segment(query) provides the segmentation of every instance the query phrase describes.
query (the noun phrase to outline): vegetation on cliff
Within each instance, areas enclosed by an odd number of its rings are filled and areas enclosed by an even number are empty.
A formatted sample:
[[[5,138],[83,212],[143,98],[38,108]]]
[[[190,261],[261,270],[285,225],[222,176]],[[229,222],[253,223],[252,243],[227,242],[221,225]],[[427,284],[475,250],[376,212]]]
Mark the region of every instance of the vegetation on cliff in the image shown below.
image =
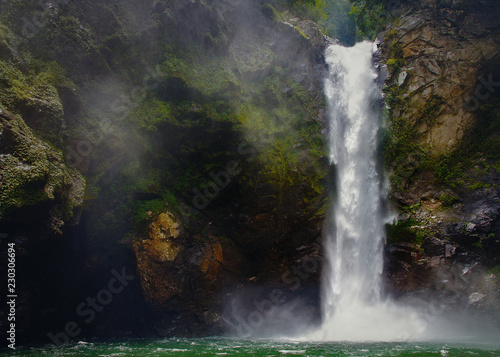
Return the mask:
[[[307,255],[317,256],[313,241],[320,235],[327,199],[328,163],[325,146],[325,106],[322,86],[324,65],[322,54],[326,41],[320,30],[346,44],[375,36],[386,26],[382,52],[389,74],[385,87],[388,121],[383,140],[383,161],[391,174],[392,198],[402,216],[399,224],[389,227],[390,242],[419,245],[409,254],[421,254],[432,237],[446,238],[446,245],[465,247],[496,267],[498,229],[496,207],[500,171],[499,160],[500,103],[496,89],[472,111],[464,103],[488,77],[498,81],[498,30],[487,21],[476,26],[478,8],[449,8],[435,18],[442,5],[419,9],[421,16],[393,19],[401,6],[408,11],[407,2],[366,0],[174,1],[159,0],[110,2],[17,0],[0,2],[0,163],[1,173],[0,219],[8,224],[9,234],[22,236],[32,208],[49,212],[49,227],[59,236],[83,206],[83,217],[77,239],[86,249],[82,271],[114,261],[136,260],[144,294],[151,305],[167,313],[160,317],[178,322],[178,313],[191,314],[179,331],[192,335],[208,327],[220,332],[220,300],[216,293],[223,290],[225,281],[234,285],[261,280],[278,281],[282,272]],[[458,50],[455,36],[465,37]],[[478,212],[477,202],[489,208]]]
[[[215,309],[221,301],[212,301],[226,279],[244,280],[254,275],[278,274],[285,261],[292,262],[297,254],[295,248],[319,235],[327,197],[325,189],[327,167],[323,136],[322,55],[323,37],[314,23],[302,20],[323,18],[321,3],[276,1],[259,3],[231,1],[198,2],[170,1],[119,2],[51,1],[44,3],[34,1],[0,1],[0,104],[8,115],[2,115],[2,219],[14,218],[18,223],[25,207],[36,206],[40,211],[55,204],[53,225],[73,240],[66,224],[75,208],[84,207],[77,235],[85,248],[81,258],[86,269],[97,271],[119,261],[131,264],[130,253],[134,253],[141,279],[146,279],[151,269],[164,269],[166,275],[143,286],[152,305],[161,308],[168,299],[152,287],[171,283],[194,302],[187,313],[198,314],[209,308]],[[169,217],[179,225],[179,237],[175,244],[176,266],[169,266],[169,260],[155,264],[140,259],[149,259],[143,248],[149,246],[163,252],[169,243],[148,234],[153,224]],[[20,225],[10,226],[11,235],[27,234]],[[187,271],[183,278],[175,272],[180,263]],[[198,265],[190,264],[199,252],[204,258]],[[285,241],[292,243],[285,249],[276,248]],[[243,274],[237,265],[246,265]],[[199,289],[208,289],[205,298]],[[177,305],[177,312],[187,308]]]
[[[454,293],[455,301],[449,303],[456,308],[485,313],[498,322],[498,278],[494,275],[497,270],[499,253],[499,207],[500,185],[498,171],[500,147],[497,79],[500,54],[500,38],[498,32],[498,5],[493,2],[482,2],[476,6],[467,6],[461,3],[442,3],[430,1],[414,7],[405,3],[406,14],[392,24],[384,33],[383,55],[389,74],[385,87],[388,123],[384,137],[384,156],[386,169],[391,173],[391,201],[399,213],[398,222],[388,226],[389,251],[386,268],[389,284],[394,291],[419,295],[418,292],[439,291],[438,297],[444,299]],[[468,285],[456,284],[457,279],[464,279]]]

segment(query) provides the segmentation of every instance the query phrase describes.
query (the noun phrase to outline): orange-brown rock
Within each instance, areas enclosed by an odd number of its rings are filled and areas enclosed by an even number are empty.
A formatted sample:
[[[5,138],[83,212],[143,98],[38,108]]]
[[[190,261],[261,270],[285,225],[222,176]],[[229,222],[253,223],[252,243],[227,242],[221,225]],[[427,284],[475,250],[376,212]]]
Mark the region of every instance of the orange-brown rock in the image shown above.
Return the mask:
[[[165,303],[176,294],[179,294],[182,289],[181,285],[177,279],[175,265],[179,254],[184,248],[180,241],[176,240],[180,235],[179,224],[170,212],[160,214],[150,225],[147,239],[138,240],[134,244],[134,250],[137,260],[137,267],[141,280],[141,285],[144,293],[147,299],[152,305],[156,305]]]

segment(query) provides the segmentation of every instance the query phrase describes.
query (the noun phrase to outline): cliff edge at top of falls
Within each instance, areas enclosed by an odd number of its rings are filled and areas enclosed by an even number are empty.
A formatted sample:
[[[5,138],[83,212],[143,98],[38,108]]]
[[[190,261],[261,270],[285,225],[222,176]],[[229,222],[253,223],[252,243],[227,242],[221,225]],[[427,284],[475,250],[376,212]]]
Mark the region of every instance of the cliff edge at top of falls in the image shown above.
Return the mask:
[[[389,73],[385,88],[389,117],[389,128],[384,150],[386,165],[391,175],[391,200],[399,214],[398,223],[389,226],[389,242],[386,266],[387,280],[391,290],[397,295],[408,299],[427,296],[452,308],[485,313],[498,324],[500,320],[499,269],[500,249],[500,168],[499,164],[500,144],[500,94],[498,83],[500,79],[500,11],[498,2],[480,1],[472,3],[464,1],[419,1],[400,9],[402,16],[378,37],[383,40],[382,51]]]

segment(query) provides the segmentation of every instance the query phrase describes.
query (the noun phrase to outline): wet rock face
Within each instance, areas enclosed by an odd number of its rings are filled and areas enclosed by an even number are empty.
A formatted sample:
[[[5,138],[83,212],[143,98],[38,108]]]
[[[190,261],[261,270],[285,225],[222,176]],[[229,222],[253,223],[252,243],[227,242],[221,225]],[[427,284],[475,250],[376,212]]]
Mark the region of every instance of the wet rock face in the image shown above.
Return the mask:
[[[386,267],[388,291],[403,299],[423,299],[427,296],[434,296],[437,301],[443,301],[451,308],[458,307],[473,313],[486,314],[499,324],[500,320],[499,281],[497,267],[500,254],[500,196],[498,171],[478,168],[486,160],[483,156],[471,167],[462,168],[464,182],[452,184],[437,180],[435,169],[423,169],[416,150],[405,154],[405,158],[392,166],[393,171],[398,170],[402,182],[393,185],[391,195],[394,205],[402,210],[394,235],[390,231],[386,259]],[[498,2],[479,1],[473,4],[462,1],[430,1],[408,2],[400,20],[386,32],[382,52],[391,73],[386,82],[390,90],[399,99],[390,103],[392,120],[400,120],[413,129],[420,150],[425,151],[431,160],[453,152],[479,120],[477,109],[495,95],[497,89],[493,84],[497,79],[493,64],[498,63],[500,51],[499,13]],[[484,182],[480,188],[474,182]],[[496,162],[490,158],[489,165]]]
[[[416,127],[419,141],[430,148],[435,156],[449,151],[463,136],[467,128],[474,120],[474,111],[482,100],[490,96],[496,90],[492,83],[496,80],[489,77],[492,73],[481,74],[479,70],[482,64],[498,56],[500,52],[500,36],[498,30],[500,19],[498,5],[491,2],[478,2],[473,5],[459,1],[449,2],[421,1],[407,14],[400,19],[399,23],[386,32],[385,53],[395,50],[399,52],[393,59],[405,64],[399,68],[393,68],[388,84],[400,87],[404,94],[405,104],[393,108],[396,117],[402,116]],[[485,86],[479,93],[477,87],[480,83]]]
[[[233,242],[217,233],[215,229],[209,227],[202,235],[190,236],[182,229],[178,219],[168,212],[159,215],[150,225],[146,236],[142,238],[138,237],[133,246],[137,261],[137,268],[143,293],[147,301],[165,321],[161,324],[157,332],[162,335],[183,334],[193,335],[222,332],[224,328],[221,318],[221,303],[219,295],[223,286],[230,281],[234,281],[241,271],[241,267],[247,260],[234,246]]]
[[[299,155],[300,168],[292,173],[295,177],[283,177],[283,172],[271,183],[263,177],[275,167],[264,168],[254,160],[259,154],[261,142],[257,142],[255,147],[245,144],[246,155],[237,158],[241,172],[235,174],[227,188],[221,189],[216,198],[189,218],[163,213],[156,217],[152,216],[150,227],[136,235],[133,245],[143,293],[147,301],[163,320],[158,331],[163,335],[218,334],[228,327],[222,319],[222,313],[236,295],[243,294],[246,287],[266,292],[288,285],[284,294],[293,300],[294,294],[306,294],[309,300],[318,304],[320,270],[318,260],[307,261],[306,265],[315,263],[314,271],[296,273],[288,271],[291,266],[300,265],[312,254],[305,248],[320,238],[323,215],[320,211],[327,196],[319,192],[311,192],[307,180],[314,176],[324,176],[325,168],[318,164],[305,147]],[[232,58],[243,83],[260,83],[277,71],[283,72],[284,80],[276,81],[275,86],[284,95],[293,95],[294,89],[289,85],[299,85],[312,105],[307,117],[301,118],[299,123],[322,122],[325,112],[322,104],[324,63],[322,52],[327,42],[315,23],[308,21],[279,22],[263,13],[261,7],[248,2],[215,1],[209,6],[180,1],[158,2],[155,7],[168,31],[180,32],[186,42],[215,41],[206,45],[207,50]],[[280,107],[281,103],[269,103],[257,93],[249,93],[257,105]],[[191,19],[204,18],[204,22],[191,24]],[[174,231],[165,228],[174,225],[178,228]],[[310,297],[301,290],[311,290]],[[261,296],[257,294],[253,299],[260,300]]]
[[[178,227],[179,223],[175,222],[171,213],[167,212],[159,215],[157,219],[150,224],[149,231],[149,237],[135,242],[134,249],[136,255],[138,271],[141,277],[141,284],[147,300],[155,304],[161,304],[166,302],[175,295],[180,292],[179,281],[182,281],[176,275],[176,259],[183,248],[181,241],[177,239],[179,235]]]
[[[439,307],[439,314],[456,311],[465,311],[472,316],[482,316],[498,325],[500,317],[500,297],[499,293],[500,279],[487,268],[478,261],[478,256],[455,245],[434,238],[435,248],[439,250],[444,246],[446,250],[441,254],[431,256],[427,253],[435,254],[439,251],[430,252],[428,249],[425,253],[407,246],[396,244],[389,249],[386,270],[390,290],[395,297],[418,306],[423,303],[432,303]],[[400,259],[403,252],[407,259]],[[427,243],[428,248],[432,243]]]
[[[435,187],[432,181],[418,180],[406,192],[398,195],[398,203],[406,207],[413,207],[412,212],[400,215],[398,227],[406,227],[393,236],[386,252],[386,275],[388,290],[400,298],[405,299],[414,298],[424,300],[427,295],[439,302],[445,302],[447,309],[459,308],[474,313],[487,314],[493,321],[500,322],[500,298],[499,294],[500,282],[496,268],[500,254],[500,233],[499,229],[500,213],[500,191],[496,188],[460,192],[456,202],[451,208],[444,205],[439,201],[445,191]]]
[[[70,221],[78,211],[82,203],[85,184],[83,177],[74,169],[68,166],[64,161],[62,153],[54,149],[48,144],[37,138],[21,118],[13,115],[0,109],[0,167],[2,174],[0,183],[2,191],[0,198],[0,219],[5,220],[14,219],[16,209],[40,206],[47,206],[51,216],[50,227],[54,234],[62,235],[61,229],[65,222]]]
[[[74,169],[68,166],[64,161],[62,153],[34,135],[32,130],[27,126],[21,117],[0,109],[0,249],[1,257],[0,261],[1,283],[7,287],[7,243],[14,243],[16,254],[16,291],[19,295],[16,304],[16,330],[18,334],[18,344],[30,342],[32,334],[37,335],[37,329],[50,319],[51,314],[47,311],[44,297],[48,289],[51,294],[56,294],[57,286],[53,281],[57,281],[64,272],[47,273],[47,266],[58,266],[61,252],[64,248],[62,241],[63,231],[74,224],[79,220],[85,185],[84,178]],[[1,306],[0,315],[7,317],[5,307]],[[5,331],[1,331],[0,335],[3,339]],[[48,267],[49,272],[54,268]]]
[[[65,236],[64,243],[77,246],[70,253],[83,260],[70,269],[71,261],[61,270],[94,282],[117,264],[136,265],[138,278],[130,293],[142,305],[144,300],[155,309],[150,328],[163,335],[187,335],[222,332],[220,315],[225,288],[249,284],[284,284],[280,276],[297,261],[302,262],[306,251],[296,249],[315,241],[320,235],[325,196],[322,191],[325,168],[321,156],[321,131],[325,116],[322,85],[324,66],[322,50],[326,42],[317,25],[309,21],[279,22],[266,2],[232,0],[196,1],[172,0],[124,1],[122,6],[86,1],[68,3],[49,13],[50,21],[21,47],[30,57],[59,64],[51,73],[31,71],[31,60],[24,63],[0,33],[1,104],[22,117],[25,123],[12,119],[9,124],[22,125],[22,130],[11,130],[1,117],[0,165],[10,186],[2,190],[1,207],[16,210],[17,217],[10,225],[26,225],[27,217],[37,216],[36,229],[41,226],[51,236],[66,233],[72,210],[81,204],[85,181],[64,163],[60,154],[38,139],[47,130],[51,144],[67,149],[67,159],[86,175],[89,183],[81,226]],[[173,194],[178,201],[194,207],[192,187],[203,190],[211,168],[237,159],[243,172],[231,177],[231,186],[223,183],[208,208],[195,211],[189,222],[179,212],[167,213],[174,205],[157,208],[148,217],[133,204],[160,200],[162,189],[187,190]],[[174,125],[161,108],[159,127],[131,129],[121,116],[136,107],[135,95],[140,86],[149,88],[147,95],[181,108]],[[97,321],[84,330],[85,336],[118,334],[145,319],[120,312],[118,302],[103,313],[109,321]],[[243,128],[234,122],[246,119],[248,113],[258,112],[257,124],[267,128],[266,120],[273,121],[272,135],[261,137],[257,127]],[[1,17],[2,25],[23,24],[15,11],[38,10],[11,4]],[[77,307],[81,295],[101,286],[79,284],[78,289],[66,289],[72,284],[62,282],[59,289],[75,290],[68,294]],[[265,163],[256,163],[257,151],[275,149],[273,139],[281,142]],[[143,71],[156,71],[154,86],[143,80]],[[130,176],[154,178],[152,183],[127,182]],[[39,266],[42,275],[57,258],[47,254],[47,262]],[[117,116],[117,127],[104,125],[102,119]],[[295,151],[298,170],[288,164],[290,151]],[[306,274],[316,286],[320,271]],[[91,153],[79,151],[84,140],[90,144]],[[130,322],[121,327],[117,322],[122,314]],[[3,70],[21,63],[19,72]],[[27,197],[16,196],[20,189],[28,191]],[[34,252],[39,245],[22,244]],[[135,239],[122,244],[134,231]],[[241,150],[238,145],[256,139]],[[172,57],[164,45],[174,47]],[[139,155],[143,147],[152,154]],[[62,244],[58,256],[66,256]],[[292,273],[292,286],[299,279]],[[50,301],[51,313],[58,309]],[[41,277],[39,285],[51,278]],[[20,82],[26,90],[17,91]],[[250,103],[248,110],[239,104]],[[135,112],[129,119],[142,116]]]

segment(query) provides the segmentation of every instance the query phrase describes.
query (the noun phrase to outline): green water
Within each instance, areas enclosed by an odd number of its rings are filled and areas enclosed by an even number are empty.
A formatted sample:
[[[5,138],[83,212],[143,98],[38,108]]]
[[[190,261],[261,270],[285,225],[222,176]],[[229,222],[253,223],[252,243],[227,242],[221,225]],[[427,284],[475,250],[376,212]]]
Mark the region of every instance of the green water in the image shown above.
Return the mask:
[[[198,339],[135,340],[123,342],[91,343],[81,342],[70,345],[46,349],[38,348],[26,348],[8,352],[4,350],[2,355],[13,356],[115,356],[252,356],[353,356],[359,357],[370,356],[445,356],[449,357],[470,356],[500,356],[500,345],[463,345],[455,343],[361,343],[338,342],[326,343],[296,342],[269,340],[240,340],[225,338],[204,338]]]

